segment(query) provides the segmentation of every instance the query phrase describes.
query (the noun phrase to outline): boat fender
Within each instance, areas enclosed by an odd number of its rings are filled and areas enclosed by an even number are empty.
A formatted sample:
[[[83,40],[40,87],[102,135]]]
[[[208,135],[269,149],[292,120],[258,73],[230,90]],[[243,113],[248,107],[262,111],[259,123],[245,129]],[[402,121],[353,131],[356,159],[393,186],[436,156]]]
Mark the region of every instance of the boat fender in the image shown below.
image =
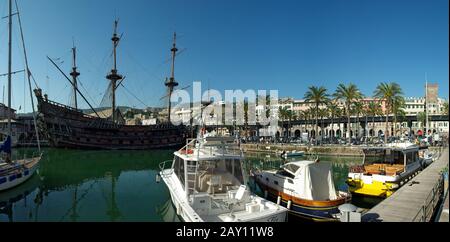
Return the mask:
[[[159,174],[157,174],[156,177],[156,183],[160,183],[160,180],[161,178]]]
[[[264,196],[267,200],[268,195],[268,191],[266,189],[264,192]]]
[[[279,195],[277,198],[277,205],[280,205],[281,203],[281,198]]]
[[[177,205],[176,213],[177,211],[177,215],[181,216],[182,209],[180,204],[178,207]]]
[[[291,203],[292,203],[290,199],[287,203],[287,209],[290,209],[291,207]]]

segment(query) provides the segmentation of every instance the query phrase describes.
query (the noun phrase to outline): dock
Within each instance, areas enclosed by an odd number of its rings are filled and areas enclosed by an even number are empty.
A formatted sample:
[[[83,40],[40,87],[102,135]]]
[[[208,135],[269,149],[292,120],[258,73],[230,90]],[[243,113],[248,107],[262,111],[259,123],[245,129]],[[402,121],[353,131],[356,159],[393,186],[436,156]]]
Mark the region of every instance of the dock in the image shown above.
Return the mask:
[[[446,168],[448,169],[449,159],[449,151],[447,147],[440,154],[439,158],[429,166],[401,187],[392,195],[364,214],[361,218],[362,222],[431,222],[439,206],[438,202],[442,202],[442,197],[444,193],[444,177],[441,172]]]

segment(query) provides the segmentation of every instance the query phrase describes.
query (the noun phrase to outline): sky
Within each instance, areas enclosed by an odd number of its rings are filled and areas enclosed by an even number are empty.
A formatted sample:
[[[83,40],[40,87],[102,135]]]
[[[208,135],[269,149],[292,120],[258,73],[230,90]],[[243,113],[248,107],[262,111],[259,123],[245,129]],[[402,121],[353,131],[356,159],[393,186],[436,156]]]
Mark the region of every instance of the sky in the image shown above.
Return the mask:
[[[49,99],[68,104],[70,100],[70,85],[45,56],[56,59],[61,68],[68,74],[71,69],[71,49],[74,42],[77,48],[77,63],[80,73],[81,90],[95,106],[99,105],[109,82],[104,78],[112,65],[112,46],[111,39],[114,19],[119,18],[119,32],[124,35],[118,49],[118,71],[126,77],[124,81],[125,88],[119,87],[117,97],[118,104],[140,108],[162,105],[161,97],[165,96],[164,78],[170,75],[170,54],[173,32],[177,31],[177,45],[181,51],[176,61],[175,76],[181,88],[188,87],[195,81],[201,81],[203,89],[212,88],[222,91],[229,89],[279,90],[279,97],[302,98],[310,85],[325,86],[331,94],[339,83],[354,83],[369,97],[380,82],[395,81],[401,85],[405,96],[424,96],[425,75],[429,82],[439,84],[439,96],[448,99],[449,71],[449,51],[448,0],[291,0],[128,0],[18,0],[24,33],[30,68],[40,88],[49,95]],[[24,73],[13,75],[12,106],[21,112],[31,112],[31,103]],[[24,61],[16,15],[13,19],[13,70],[24,70]],[[0,21],[0,74],[7,73],[7,18]],[[7,0],[0,1],[0,13],[2,17],[8,15]],[[0,76],[0,89],[7,83],[7,77]],[[87,104],[80,100],[78,105],[87,109]]]

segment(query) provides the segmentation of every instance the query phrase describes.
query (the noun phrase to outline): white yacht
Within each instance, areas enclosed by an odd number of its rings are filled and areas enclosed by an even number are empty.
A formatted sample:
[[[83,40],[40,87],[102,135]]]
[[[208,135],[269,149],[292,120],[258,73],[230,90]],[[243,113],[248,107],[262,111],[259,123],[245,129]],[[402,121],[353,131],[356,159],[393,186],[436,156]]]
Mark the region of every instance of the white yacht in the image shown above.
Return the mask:
[[[173,161],[167,161],[160,164],[161,171],[159,175],[165,183],[169,189],[172,201],[178,215],[183,221],[191,222],[286,222],[288,210],[283,207],[251,193],[247,187],[247,179],[244,174],[243,163],[244,155],[233,137],[201,137],[196,139],[189,139],[186,146],[175,152]],[[164,167],[170,163],[170,168]]]

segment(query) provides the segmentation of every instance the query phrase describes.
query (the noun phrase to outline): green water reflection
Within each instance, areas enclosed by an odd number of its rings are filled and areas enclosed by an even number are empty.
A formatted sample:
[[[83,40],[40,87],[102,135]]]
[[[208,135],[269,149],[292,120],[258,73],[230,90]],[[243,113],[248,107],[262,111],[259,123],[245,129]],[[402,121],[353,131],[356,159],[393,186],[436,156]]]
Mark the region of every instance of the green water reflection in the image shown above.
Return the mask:
[[[38,172],[26,182],[20,186],[4,192],[0,192],[0,221],[178,221],[170,201],[169,191],[163,183],[156,183],[155,178],[158,171],[160,162],[172,159],[172,151],[168,150],[148,151],[87,151],[56,149],[46,149]],[[360,162],[359,158],[328,157],[324,156],[320,159],[326,162],[332,162],[336,187],[342,190],[346,190],[345,179],[347,174],[348,166]],[[270,157],[263,154],[247,154],[246,171],[256,166],[263,167],[276,167],[282,164],[282,160],[274,156]],[[16,151],[16,156],[22,156],[25,152],[30,154],[31,150],[22,149]],[[363,206],[368,206],[366,202],[362,202]]]

